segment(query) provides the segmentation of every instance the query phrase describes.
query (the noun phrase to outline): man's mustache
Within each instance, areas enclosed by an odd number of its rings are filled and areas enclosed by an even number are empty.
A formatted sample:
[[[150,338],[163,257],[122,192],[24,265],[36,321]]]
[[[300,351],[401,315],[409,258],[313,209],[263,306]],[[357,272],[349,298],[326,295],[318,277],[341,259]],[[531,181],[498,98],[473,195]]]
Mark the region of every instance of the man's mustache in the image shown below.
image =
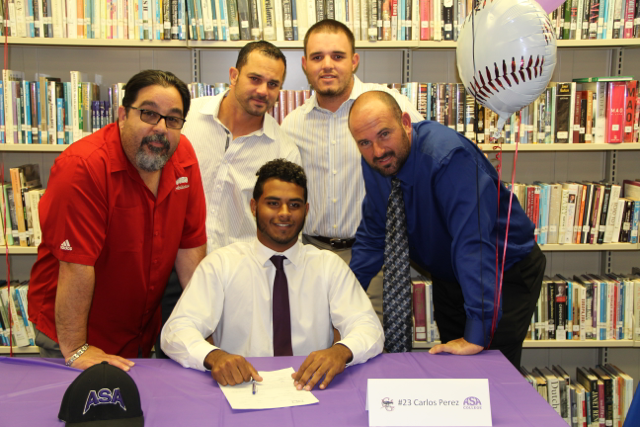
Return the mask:
[[[141,143],[141,147],[145,145],[148,145],[149,150],[155,153],[160,153],[169,150],[170,144],[166,136],[162,135],[151,135],[144,138]],[[150,145],[151,142],[159,142],[163,145],[161,148]]]
[[[383,154],[383,155],[378,157],[374,157],[373,160],[373,162],[377,162],[386,157],[391,156],[395,156],[395,153],[392,151],[388,151],[384,153]]]

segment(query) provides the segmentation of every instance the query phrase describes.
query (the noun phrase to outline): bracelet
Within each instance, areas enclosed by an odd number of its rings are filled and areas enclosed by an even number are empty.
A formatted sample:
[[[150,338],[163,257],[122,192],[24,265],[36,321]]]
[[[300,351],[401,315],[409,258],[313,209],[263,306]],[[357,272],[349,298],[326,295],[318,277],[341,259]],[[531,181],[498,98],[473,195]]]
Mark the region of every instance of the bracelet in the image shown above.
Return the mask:
[[[76,351],[65,363],[66,366],[69,367],[88,349],[89,345],[90,344],[86,343]]]

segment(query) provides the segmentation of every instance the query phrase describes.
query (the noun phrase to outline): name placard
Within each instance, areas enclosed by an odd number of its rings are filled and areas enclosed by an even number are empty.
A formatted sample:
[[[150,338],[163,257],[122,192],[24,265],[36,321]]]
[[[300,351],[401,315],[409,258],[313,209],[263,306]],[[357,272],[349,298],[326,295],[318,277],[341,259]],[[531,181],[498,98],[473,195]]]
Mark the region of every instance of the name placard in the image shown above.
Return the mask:
[[[489,394],[488,379],[369,379],[367,390],[367,408],[369,412],[369,426],[492,426],[491,408]]]

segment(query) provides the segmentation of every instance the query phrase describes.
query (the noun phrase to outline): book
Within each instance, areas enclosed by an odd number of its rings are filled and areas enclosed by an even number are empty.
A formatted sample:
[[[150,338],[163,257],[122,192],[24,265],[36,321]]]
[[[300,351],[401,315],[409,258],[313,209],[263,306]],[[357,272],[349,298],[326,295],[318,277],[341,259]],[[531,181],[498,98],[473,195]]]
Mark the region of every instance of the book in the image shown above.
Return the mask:
[[[600,415],[599,396],[598,379],[588,368],[582,367],[578,367],[576,370],[576,379],[577,383],[581,384],[590,395],[590,400],[586,405],[591,409],[587,412],[591,415],[591,419],[599,425],[600,423]],[[601,422],[604,424],[604,417]]]
[[[605,370],[598,366],[594,368],[591,368],[591,372],[598,377],[599,383],[599,390],[600,408],[604,410],[604,415],[605,425],[613,425],[614,417],[614,400],[613,379]],[[600,381],[604,385],[600,388]],[[604,395],[602,395],[601,391],[604,391]],[[602,418],[601,414],[600,418]]]
[[[572,107],[571,103],[572,93],[572,87],[571,83],[558,83],[555,102],[556,107],[555,124],[556,134],[555,143],[569,143],[571,134],[571,122],[572,118],[571,111]]]
[[[613,231],[615,227],[617,211],[618,209],[618,201],[620,196],[621,186],[614,184],[610,185],[609,205],[607,211],[605,227],[602,243],[609,243],[612,241]]]
[[[426,322],[426,314],[425,303],[426,299],[425,292],[425,283],[421,281],[412,281],[413,312],[414,324],[414,341],[427,341]]]
[[[619,143],[623,142],[624,138],[625,110],[625,104],[626,82],[612,81],[607,84],[607,108],[606,121],[607,125],[605,139],[606,143]]]
[[[24,323],[21,312],[19,312],[14,298],[8,294],[13,294],[12,289],[7,288],[12,287],[11,283],[9,286],[5,285],[0,287],[0,298],[4,307],[3,311],[7,312],[6,316],[2,315],[5,321],[5,325],[9,325],[10,321],[12,328],[12,333],[13,345],[20,347],[31,345]]]
[[[635,113],[638,94],[638,81],[636,80],[626,82],[625,101],[623,142],[628,143],[634,142],[634,135]]]
[[[562,416],[562,406],[560,385],[560,381],[556,375],[549,368],[545,367],[543,368],[536,368],[541,375],[545,378],[547,386],[547,400],[550,405],[555,409],[558,414]]]

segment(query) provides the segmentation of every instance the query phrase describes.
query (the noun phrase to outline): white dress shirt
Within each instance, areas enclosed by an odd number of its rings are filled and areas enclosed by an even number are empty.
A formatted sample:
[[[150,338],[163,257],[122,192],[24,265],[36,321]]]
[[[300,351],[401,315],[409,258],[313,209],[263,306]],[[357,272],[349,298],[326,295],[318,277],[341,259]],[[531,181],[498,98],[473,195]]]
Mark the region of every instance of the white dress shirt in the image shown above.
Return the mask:
[[[207,253],[237,241],[252,241],[256,235],[256,224],[250,209],[250,201],[256,181],[256,173],[262,165],[273,159],[284,158],[297,164],[301,164],[299,150],[269,114],[265,115],[262,128],[248,135],[233,139],[233,135],[218,119],[220,104],[229,91],[213,97],[204,97],[193,99],[182,133],[190,140],[196,153],[200,167],[207,206],[206,226],[207,240]]]
[[[276,252],[266,247],[256,239],[252,242],[238,242],[212,252],[201,262],[163,329],[161,343],[164,352],[183,366],[204,371],[204,360],[211,351],[220,348],[229,353],[250,357],[273,356],[272,293],[276,270],[270,259]],[[305,356],[313,351],[330,348],[333,341],[333,326],[339,330],[342,338],[339,342],[351,350],[353,358],[349,365],[362,363],[382,352],[384,339],[383,330],[367,296],[346,264],[336,254],[299,242],[280,255],[285,255],[284,270],[287,277],[291,319],[291,332],[293,356]],[[215,347],[203,339],[213,333]]]
[[[365,195],[364,181],[361,169],[361,156],[348,127],[348,115],[352,104],[362,93],[374,90],[385,91],[395,98],[403,112],[409,112],[413,123],[424,120],[409,99],[395,90],[379,84],[363,83],[354,75],[354,85],[349,99],[334,113],[319,107],[316,94],[309,98],[304,104],[286,116],[281,127],[298,146],[308,181],[308,198],[310,209],[303,232],[308,235],[341,238],[353,238],[361,220],[362,203]]]

